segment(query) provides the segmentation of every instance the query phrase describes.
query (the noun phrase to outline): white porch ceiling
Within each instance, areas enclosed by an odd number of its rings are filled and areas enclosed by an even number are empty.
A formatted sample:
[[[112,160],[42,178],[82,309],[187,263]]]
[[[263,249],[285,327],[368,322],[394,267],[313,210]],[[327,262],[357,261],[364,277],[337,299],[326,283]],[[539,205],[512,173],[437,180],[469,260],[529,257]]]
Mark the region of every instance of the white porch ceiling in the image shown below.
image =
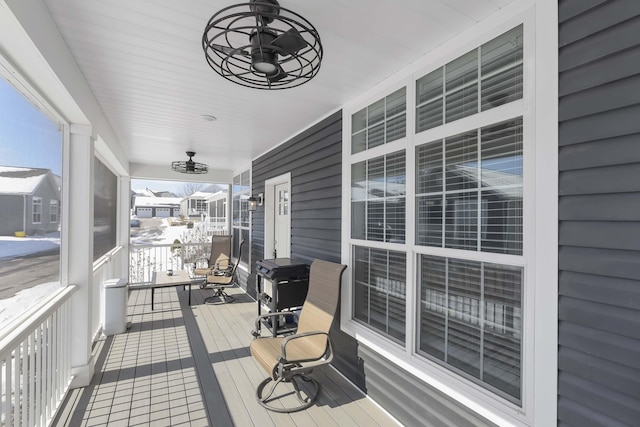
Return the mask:
[[[207,66],[201,46],[202,33],[209,18],[222,7],[249,1],[217,0],[44,0],[106,117],[129,157],[129,162],[150,165],[169,165],[172,160],[186,160],[185,150],[197,151],[194,160],[209,164],[212,168],[238,171],[247,167],[250,161],[289,138],[446,41],[508,4],[513,0],[398,0],[394,1],[348,0],[306,1],[280,0],[280,4],[302,15],[316,27],[323,43],[324,59],[318,75],[305,85],[285,90],[268,91],[245,88],[223,79]],[[218,121],[204,122],[200,115],[214,115]]]

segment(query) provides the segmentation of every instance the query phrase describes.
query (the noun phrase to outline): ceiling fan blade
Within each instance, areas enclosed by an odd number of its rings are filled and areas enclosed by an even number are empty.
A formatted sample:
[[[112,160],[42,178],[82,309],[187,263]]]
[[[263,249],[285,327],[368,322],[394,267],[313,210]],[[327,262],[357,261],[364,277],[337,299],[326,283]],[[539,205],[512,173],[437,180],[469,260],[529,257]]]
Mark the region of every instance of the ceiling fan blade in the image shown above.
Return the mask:
[[[288,76],[288,74],[278,65],[277,71],[269,75],[267,75],[267,78],[270,83],[277,82]]]
[[[308,44],[307,42],[300,34],[295,28],[291,28],[274,39],[270,44],[281,49],[290,55],[297,53],[297,52]]]
[[[209,47],[214,50],[221,52],[227,55],[232,55],[239,54],[245,56],[250,56],[249,52],[237,48],[233,48],[226,46],[214,44],[210,44]]]

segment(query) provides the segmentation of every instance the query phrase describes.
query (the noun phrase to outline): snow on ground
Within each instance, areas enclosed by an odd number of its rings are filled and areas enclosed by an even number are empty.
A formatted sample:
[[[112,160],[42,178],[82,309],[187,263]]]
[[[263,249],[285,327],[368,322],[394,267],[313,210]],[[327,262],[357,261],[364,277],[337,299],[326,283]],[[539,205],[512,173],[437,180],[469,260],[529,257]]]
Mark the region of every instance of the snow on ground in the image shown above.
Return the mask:
[[[40,285],[20,291],[12,297],[0,301],[0,334],[15,321],[25,312],[25,308],[32,307],[49,296],[60,286],[57,282]],[[3,257],[14,256],[21,256],[57,248],[61,245],[59,232],[40,236],[31,236],[20,238],[16,237],[0,236],[0,261]],[[182,242],[188,229],[184,226],[170,226],[169,219],[165,219],[162,224],[160,236],[154,237],[154,243],[158,244],[165,243],[173,243],[174,239],[178,239]],[[137,242],[144,244],[148,242]],[[132,243],[136,243],[132,238]]]
[[[55,232],[40,236],[13,237],[9,236],[0,236],[0,258],[22,256],[34,253],[56,249],[60,246],[60,232]]]

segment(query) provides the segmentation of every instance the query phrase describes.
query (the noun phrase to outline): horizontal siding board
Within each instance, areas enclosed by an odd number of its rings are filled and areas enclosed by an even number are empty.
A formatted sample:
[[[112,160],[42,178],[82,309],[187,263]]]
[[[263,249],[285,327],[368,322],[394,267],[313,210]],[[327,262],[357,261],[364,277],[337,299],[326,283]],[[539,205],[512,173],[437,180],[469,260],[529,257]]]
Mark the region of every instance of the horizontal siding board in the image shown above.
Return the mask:
[[[640,46],[636,46],[626,51],[624,55],[610,55],[599,60],[580,67],[564,71],[559,76],[559,96],[561,97],[606,84],[618,80],[639,74],[638,65],[640,58]]]
[[[640,14],[640,3],[636,0],[618,0],[601,3],[598,7],[587,10],[560,25],[559,33],[560,47],[616,26],[631,18]]]
[[[566,347],[562,347],[559,352],[558,364],[560,369],[565,372],[582,378],[593,383],[593,387],[603,387],[623,393],[638,400],[640,391],[640,371],[622,366],[599,358],[593,355],[582,353]]]
[[[432,387],[418,379],[364,346],[360,344],[359,355],[363,360],[369,395],[384,408],[390,408],[392,413],[398,413],[397,419],[401,424],[409,426],[454,426],[458,427],[479,426],[494,426],[489,421],[472,412],[452,399],[443,395]]]
[[[561,396],[558,402],[558,416],[559,422],[558,427],[562,426],[573,427],[629,427],[629,425],[613,419],[588,407],[579,404],[565,397]]]
[[[560,171],[583,169],[606,166],[640,163],[640,150],[637,149],[640,138],[640,134],[632,134],[618,137],[601,139],[589,142],[562,145],[559,154],[559,165]]]
[[[560,393],[575,396],[577,403],[607,414],[618,421],[629,425],[633,425],[637,419],[640,419],[640,408],[635,405],[635,401],[627,396],[614,390],[595,386],[594,384],[579,377],[564,373],[559,378],[558,385]]]
[[[341,211],[340,207],[331,207],[327,208],[327,207],[321,205],[314,209],[298,208],[296,211],[296,218],[300,220],[307,219],[316,219],[320,214],[323,218],[332,219],[341,219]]]
[[[299,194],[292,198],[293,202],[298,205],[292,205],[292,211],[297,212],[301,210],[321,209],[330,208],[341,208],[342,204],[340,200],[321,198],[322,199],[315,198],[313,193],[309,193],[309,196],[307,197],[303,194]],[[302,204],[302,207],[296,206]]]
[[[588,274],[565,271],[561,271],[559,277],[559,289],[560,295],[611,305],[619,306],[640,311],[640,281]],[[640,363],[640,357],[638,359]]]
[[[560,0],[558,9],[559,21],[561,23],[566,21],[590,10],[602,4],[607,2],[609,0]]]
[[[563,346],[585,354],[589,354],[633,369],[640,370],[640,341],[624,337],[611,333],[597,330],[570,322],[562,321],[559,327],[559,338]]]
[[[559,128],[559,137],[563,141],[563,145],[572,143],[593,141],[596,140],[640,133],[640,121],[636,118],[640,116],[640,105],[633,106],[579,118],[567,121],[561,122]]]
[[[585,247],[586,248],[595,248],[629,250],[636,251],[640,251],[640,222],[608,222],[586,221],[562,221],[559,228],[559,241],[561,245]]]
[[[592,195],[565,196],[559,201],[560,209],[560,220],[587,221],[640,221],[640,192],[634,193],[602,194]]]
[[[616,26],[569,44],[560,43],[559,68],[560,72],[578,67],[601,59],[621,51],[640,45],[640,35],[637,29],[640,21],[637,17],[626,21]],[[560,26],[560,36],[562,33],[562,26]]]
[[[592,194],[621,193],[636,192],[640,191],[640,163],[634,163],[634,164],[620,165],[561,172],[559,178],[559,192],[561,196],[569,195]]]
[[[564,297],[560,297],[559,302],[559,319],[563,321],[567,321],[597,330],[609,332],[625,337],[636,339],[640,339],[640,311],[583,300],[575,298]]]
[[[610,250],[587,248],[579,248],[562,246],[559,250],[559,265],[561,271],[570,271],[612,277],[627,279],[640,280],[640,258],[637,253],[629,251]]]
[[[562,97],[559,104],[560,108],[559,118],[561,121],[570,120],[581,117],[593,115],[634,105],[640,103],[640,75],[637,74],[628,78],[615,81],[610,83]]]

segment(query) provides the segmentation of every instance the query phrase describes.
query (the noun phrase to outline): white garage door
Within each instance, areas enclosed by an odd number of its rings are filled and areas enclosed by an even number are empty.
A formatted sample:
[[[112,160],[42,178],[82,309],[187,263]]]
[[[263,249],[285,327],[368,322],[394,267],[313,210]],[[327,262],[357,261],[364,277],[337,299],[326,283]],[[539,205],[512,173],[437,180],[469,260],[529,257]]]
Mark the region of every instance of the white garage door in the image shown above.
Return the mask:
[[[171,216],[170,212],[170,208],[156,208],[156,217],[169,217]]]
[[[136,209],[136,214],[138,218],[151,218],[152,216],[152,208],[146,208],[140,207]]]

